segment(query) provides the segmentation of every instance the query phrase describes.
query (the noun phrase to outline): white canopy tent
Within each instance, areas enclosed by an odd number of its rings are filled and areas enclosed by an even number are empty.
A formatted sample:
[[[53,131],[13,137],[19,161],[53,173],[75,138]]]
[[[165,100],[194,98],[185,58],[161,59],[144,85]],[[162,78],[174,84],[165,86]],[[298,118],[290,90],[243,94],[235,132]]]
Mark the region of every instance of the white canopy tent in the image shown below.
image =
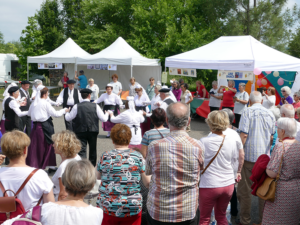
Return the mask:
[[[252,71],[256,68],[258,68],[262,71],[300,71],[300,59],[291,56],[269,47],[250,36],[223,36],[206,45],[190,51],[166,58],[166,67],[168,67],[202,69],[226,70],[247,71]]]
[[[154,77],[156,81],[161,79],[161,67],[159,59],[149,59],[143,56],[129,45],[121,36],[116,41],[106,48],[98,53],[88,56],[81,56],[77,58],[78,70],[85,69],[82,65],[93,64],[113,64],[117,65],[117,71],[90,70],[84,74],[88,77],[93,77],[98,86],[101,88],[103,82],[104,87],[111,80],[110,77],[113,73],[117,73],[119,77],[119,81],[123,84],[123,90],[129,89],[129,84],[130,77],[134,76],[137,82],[144,86],[144,87],[149,84],[149,78]],[[99,82],[101,82],[100,86],[99,85]]]

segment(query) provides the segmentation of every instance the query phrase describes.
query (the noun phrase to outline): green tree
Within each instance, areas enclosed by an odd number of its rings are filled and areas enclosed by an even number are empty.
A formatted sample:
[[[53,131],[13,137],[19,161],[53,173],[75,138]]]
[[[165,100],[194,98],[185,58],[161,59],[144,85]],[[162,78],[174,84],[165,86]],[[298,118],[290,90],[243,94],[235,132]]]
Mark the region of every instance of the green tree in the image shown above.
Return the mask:
[[[300,58],[300,28],[298,28],[296,32],[293,36],[293,38],[291,42],[289,43],[288,50],[289,52],[292,56]]]

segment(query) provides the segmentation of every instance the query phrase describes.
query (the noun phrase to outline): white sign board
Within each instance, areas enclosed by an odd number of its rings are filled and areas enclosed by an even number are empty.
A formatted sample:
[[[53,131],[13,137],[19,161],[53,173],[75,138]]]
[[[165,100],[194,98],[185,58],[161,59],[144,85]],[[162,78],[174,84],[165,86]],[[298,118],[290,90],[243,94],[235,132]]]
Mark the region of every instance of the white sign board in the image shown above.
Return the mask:
[[[219,79],[236,80],[254,80],[254,75],[252,71],[231,71],[219,70],[218,73],[217,78]]]
[[[172,75],[186,76],[191,77],[197,77],[196,69],[192,69],[180,68],[171,68],[170,66],[169,70],[169,74]]]

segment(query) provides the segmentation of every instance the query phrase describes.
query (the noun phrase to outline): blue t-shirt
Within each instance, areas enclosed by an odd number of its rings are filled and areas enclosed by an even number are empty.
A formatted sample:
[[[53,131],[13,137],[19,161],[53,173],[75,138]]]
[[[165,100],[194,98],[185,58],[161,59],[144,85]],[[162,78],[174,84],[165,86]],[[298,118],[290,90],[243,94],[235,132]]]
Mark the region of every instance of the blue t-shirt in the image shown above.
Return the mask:
[[[159,131],[155,129],[151,129],[153,130],[150,130],[146,132],[145,133],[142,139],[142,140],[141,144],[147,146],[153,141],[162,139],[163,138],[170,134],[170,130],[168,129],[159,129]]]
[[[78,78],[78,79],[80,83],[80,89],[85,89],[87,85],[88,81],[87,83],[87,79],[85,75],[80,75]]]

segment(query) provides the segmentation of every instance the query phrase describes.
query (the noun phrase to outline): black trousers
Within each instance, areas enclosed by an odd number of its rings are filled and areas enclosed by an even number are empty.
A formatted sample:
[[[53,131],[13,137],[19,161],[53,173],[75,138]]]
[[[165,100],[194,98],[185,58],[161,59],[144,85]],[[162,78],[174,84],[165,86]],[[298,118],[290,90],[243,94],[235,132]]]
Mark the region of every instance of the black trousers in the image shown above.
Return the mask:
[[[97,155],[97,140],[98,132],[79,132],[81,133],[76,133],[77,138],[80,140],[82,146],[80,152],[77,154],[83,158],[87,158],[87,144],[89,144],[89,159],[91,163],[95,166],[96,165]]]
[[[218,112],[219,108],[220,107],[211,107],[210,105],[210,112],[217,110]]]
[[[235,114],[235,127],[239,128],[240,118],[241,118],[241,114]]]
[[[26,128],[26,133],[30,138],[31,130],[31,117],[29,116],[22,116],[24,117],[20,117],[19,122],[20,130],[23,131],[24,131],[25,126]]]
[[[238,207],[237,198],[236,189],[234,186],[234,189],[232,197],[230,201],[231,205],[231,216],[237,216],[238,212]]]
[[[234,108],[235,107],[229,107],[223,106],[222,109],[227,108],[231,110],[232,112]]]
[[[147,212],[147,219],[148,225],[170,225],[174,224],[183,225],[199,225],[200,217],[199,207],[196,212],[196,213],[195,217],[191,220],[189,220],[181,222],[174,223],[168,222],[161,222],[153,219],[149,214],[149,212]]]
[[[67,121],[65,120],[65,116],[64,114],[64,118],[66,130],[74,131],[73,130],[73,121]],[[69,106],[72,110],[73,106],[71,106],[67,105],[66,108],[69,108]]]

